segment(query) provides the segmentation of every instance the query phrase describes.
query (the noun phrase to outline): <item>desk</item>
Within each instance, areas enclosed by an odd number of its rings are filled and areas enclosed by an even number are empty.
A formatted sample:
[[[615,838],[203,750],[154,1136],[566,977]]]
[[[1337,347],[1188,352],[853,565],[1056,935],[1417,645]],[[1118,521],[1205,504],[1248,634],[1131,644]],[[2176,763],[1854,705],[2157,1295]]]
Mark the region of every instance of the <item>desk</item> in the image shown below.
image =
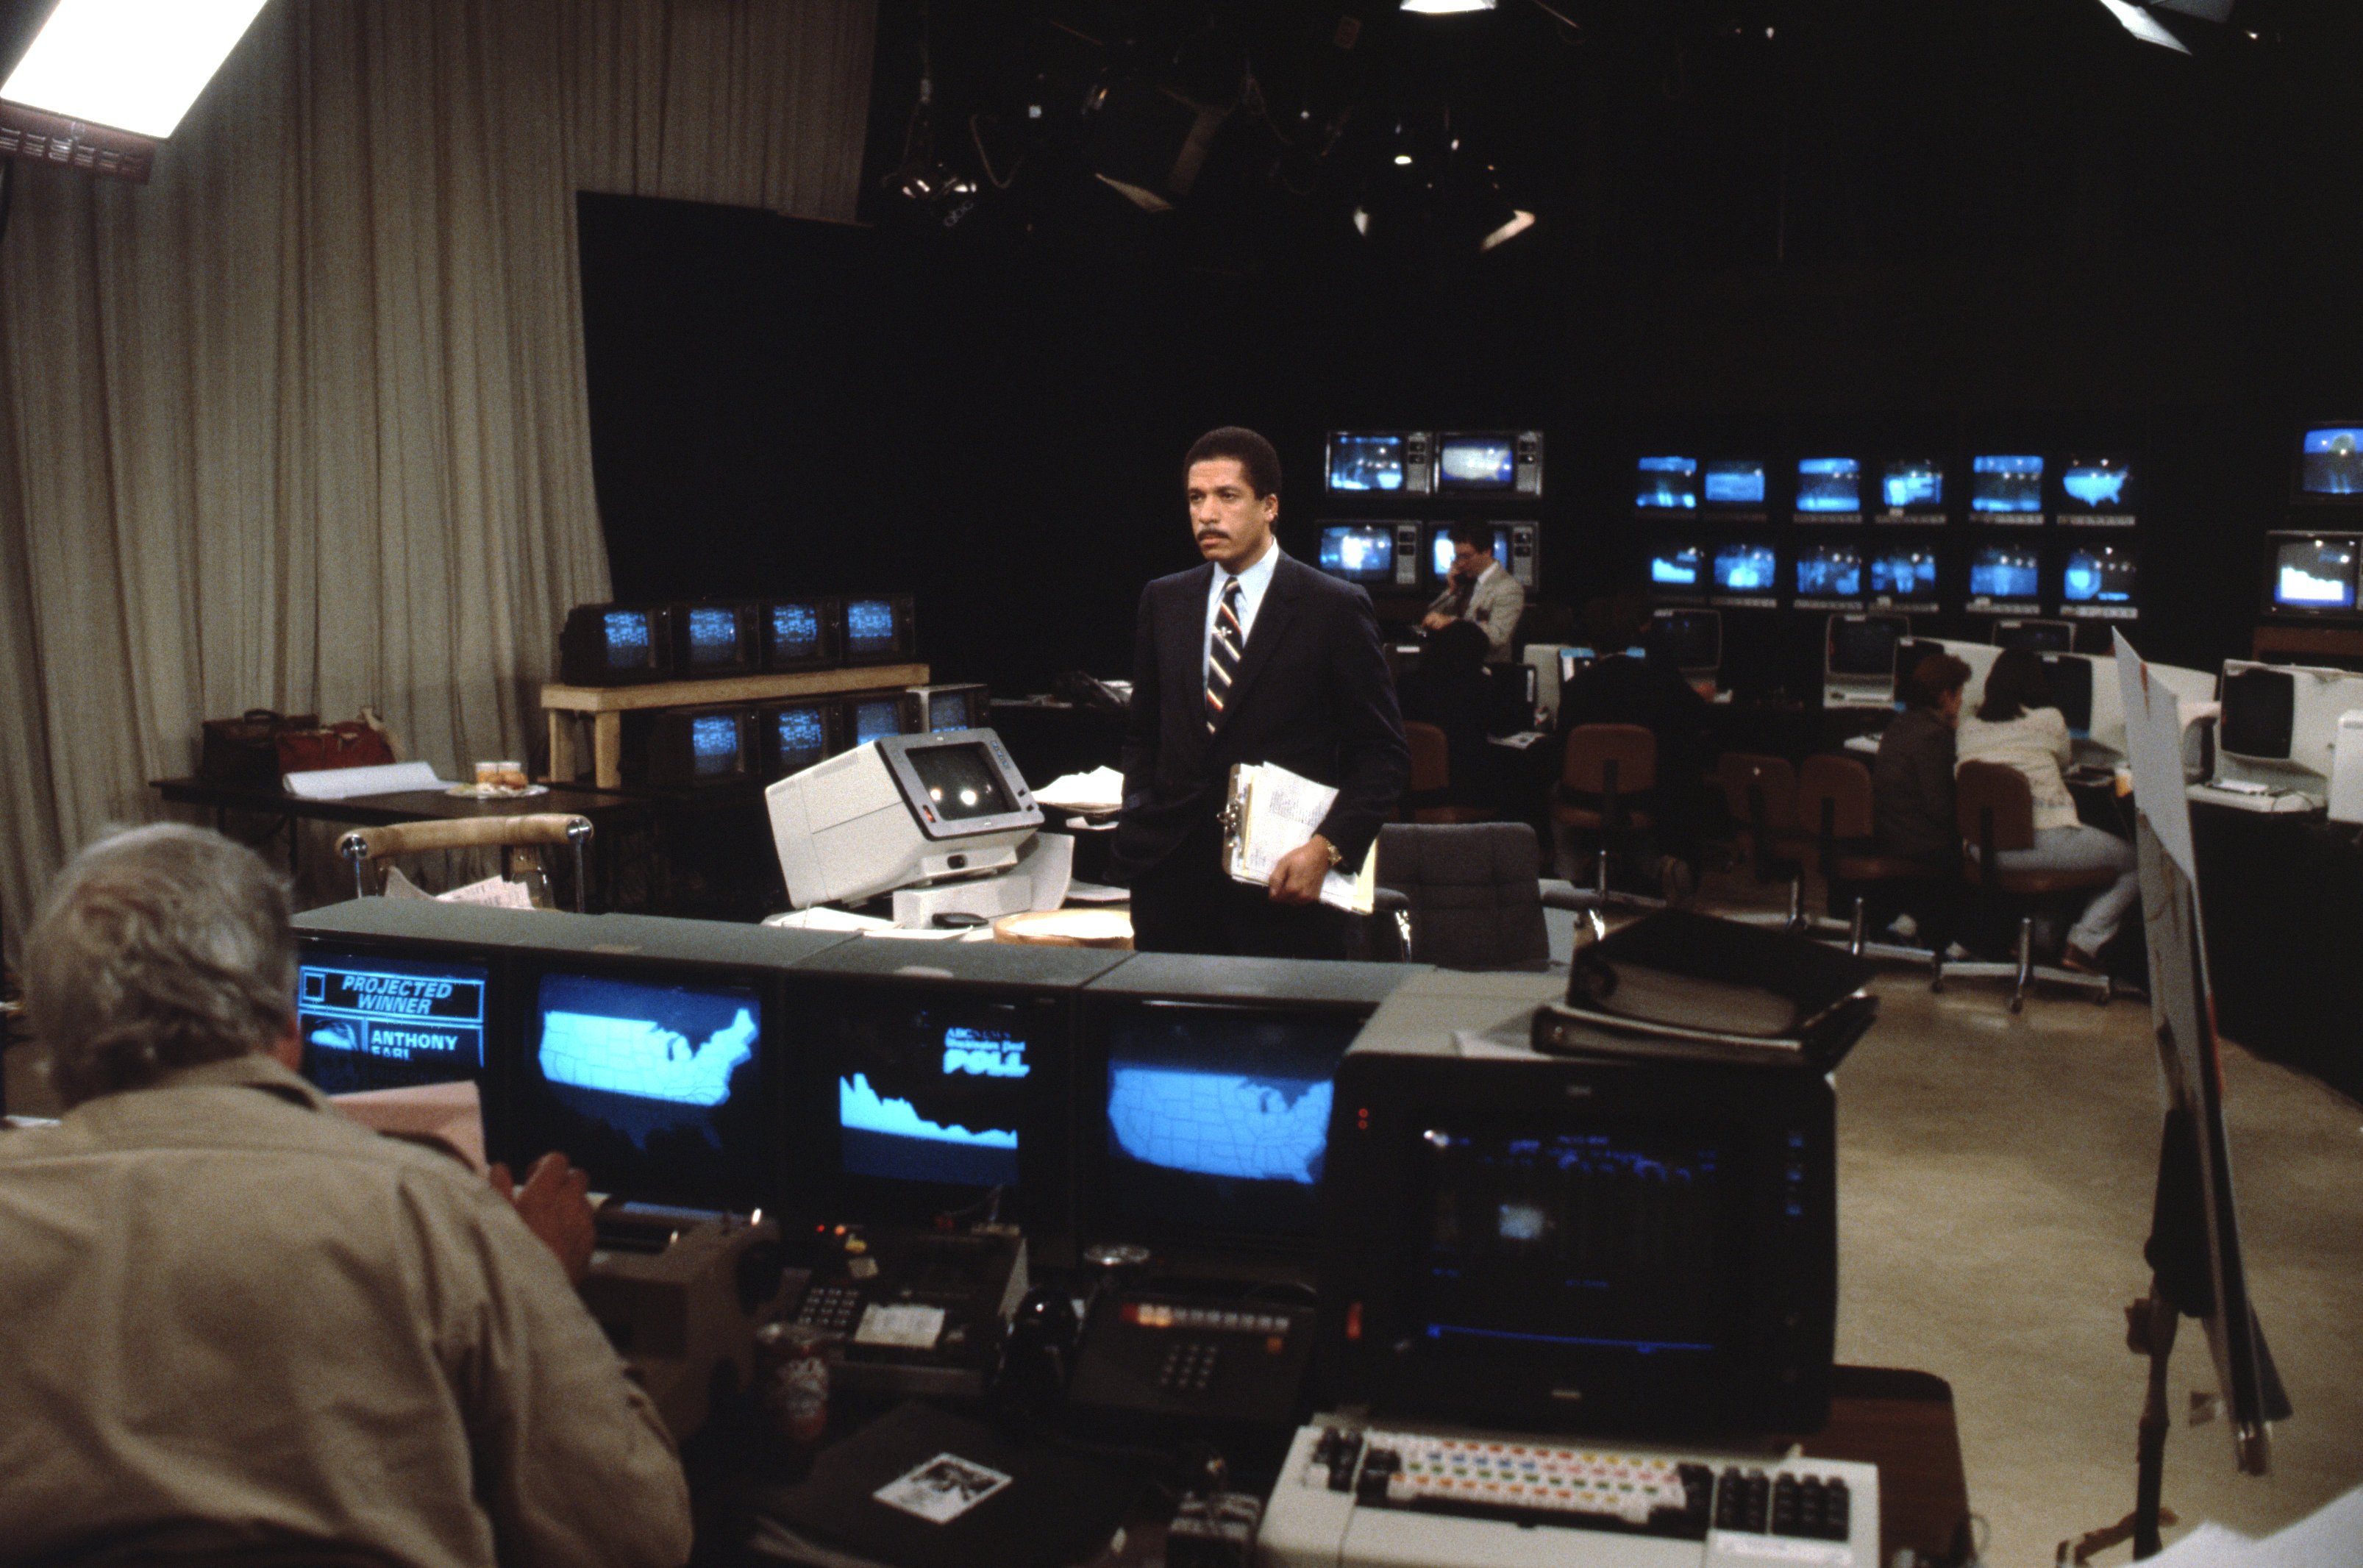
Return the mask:
[[[594,781],[596,788],[611,790],[621,786],[621,715],[627,711],[755,703],[927,684],[931,669],[924,662],[843,668],[794,673],[760,674],[608,687],[545,684],[540,695],[549,726],[549,761],[544,782],[572,784],[577,767],[571,718],[589,716],[593,722]]]

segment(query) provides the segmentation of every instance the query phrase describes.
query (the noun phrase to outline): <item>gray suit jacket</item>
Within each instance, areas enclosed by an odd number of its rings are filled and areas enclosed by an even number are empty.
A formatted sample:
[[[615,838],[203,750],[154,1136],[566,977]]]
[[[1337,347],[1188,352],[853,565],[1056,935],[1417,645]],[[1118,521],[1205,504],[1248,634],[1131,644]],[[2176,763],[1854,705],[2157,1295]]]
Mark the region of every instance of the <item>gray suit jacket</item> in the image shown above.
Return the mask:
[[[1525,606],[1525,589],[1510,573],[1496,562],[1466,595],[1458,586],[1448,586],[1430,606],[1431,612],[1470,620],[1485,631],[1490,642],[1486,661],[1496,663],[1508,662],[1512,656],[1512,639]]]

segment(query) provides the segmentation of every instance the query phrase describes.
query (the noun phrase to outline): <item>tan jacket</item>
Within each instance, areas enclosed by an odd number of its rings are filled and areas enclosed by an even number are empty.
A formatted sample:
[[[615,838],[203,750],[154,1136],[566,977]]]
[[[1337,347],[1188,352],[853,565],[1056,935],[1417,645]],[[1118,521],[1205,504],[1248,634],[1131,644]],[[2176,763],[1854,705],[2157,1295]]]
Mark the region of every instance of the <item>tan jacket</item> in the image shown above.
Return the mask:
[[[1474,584],[1464,590],[1456,583],[1449,583],[1429,606],[1431,612],[1470,620],[1485,631],[1490,642],[1486,662],[1498,664],[1511,661],[1514,637],[1525,604],[1525,588],[1496,561],[1491,563]]]
[[[691,1544],[687,1490],[668,1436],[548,1251],[485,1183],[455,1160],[349,1124],[309,1084],[257,1054],[177,1073],[155,1086],[85,1102],[53,1129],[0,1131],[0,1564],[43,1558],[108,1563],[273,1541],[342,1542],[420,1568],[516,1564],[679,1565]]]

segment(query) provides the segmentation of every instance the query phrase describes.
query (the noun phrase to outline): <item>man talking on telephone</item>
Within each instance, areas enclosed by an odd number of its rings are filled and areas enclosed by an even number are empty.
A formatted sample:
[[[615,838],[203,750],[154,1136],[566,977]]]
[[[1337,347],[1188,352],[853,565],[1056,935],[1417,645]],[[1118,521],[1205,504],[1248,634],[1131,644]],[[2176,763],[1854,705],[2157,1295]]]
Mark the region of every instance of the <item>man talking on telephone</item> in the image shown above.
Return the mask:
[[[1451,571],[1446,585],[1421,623],[1424,629],[1437,630],[1458,619],[1467,619],[1485,632],[1488,639],[1487,663],[1506,663],[1511,660],[1514,636],[1525,606],[1525,588],[1492,555],[1492,528],[1488,525],[1464,522],[1454,526],[1449,535],[1454,550]]]
[[[1368,594],[1290,559],[1273,539],[1281,475],[1272,445],[1252,430],[1225,427],[1200,438],[1184,459],[1189,522],[1203,564],[1151,582],[1140,597],[1132,701],[1123,753],[1124,799],[1113,856],[1130,886],[1137,951],[1320,958],[1344,956],[1345,914],[1317,902],[1323,880],[1332,869],[1357,870],[1408,780],[1409,754]],[[1338,791],[1313,838],[1278,861],[1268,887],[1237,883],[1223,870],[1220,817],[1233,765],[1269,762]]]

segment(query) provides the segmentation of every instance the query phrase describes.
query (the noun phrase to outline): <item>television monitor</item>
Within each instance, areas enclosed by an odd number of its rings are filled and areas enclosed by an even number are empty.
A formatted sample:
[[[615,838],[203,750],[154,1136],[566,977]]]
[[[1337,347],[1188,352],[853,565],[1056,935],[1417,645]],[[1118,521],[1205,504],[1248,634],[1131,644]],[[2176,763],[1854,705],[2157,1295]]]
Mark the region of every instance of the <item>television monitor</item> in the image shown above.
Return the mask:
[[[549,1150],[560,1150],[589,1173],[593,1188],[635,1201],[745,1212],[771,1196],[778,1131],[765,1102],[768,1006],[754,974],[697,973],[603,958],[595,962],[549,960],[521,986],[527,1007],[521,1052],[513,1071],[506,1159],[519,1172]]]
[[[2092,732],[2095,700],[2094,665],[2091,660],[2069,652],[2046,653],[2042,658],[2052,700],[2050,705],[2059,710],[2070,734],[2077,739],[2089,738]],[[2113,678],[2113,667],[2108,673]]]
[[[645,754],[649,786],[660,789],[693,789],[738,784],[754,775],[759,769],[752,710],[743,707],[661,710],[653,716]]]
[[[1796,467],[1795,511],[1800,520],[1825,520],[1837,517],[1858,518],[1862,511],[1860,463],[1856,458],[1811,457],[1799,459]]]
[[[675,673],[679,678],[699,678],[746,673],[757,669],[760,658],[755,606],[721,604],[683,604],[673,607],[671,619],[675,640]]]
[[[1652,647],[1660,650],[1684,675],[1712,675],[1719,670],[1722,660],[1722,616],[1714,609],[1659,609],[1653,612],[1648,636]]]
[[[768,783],[801,772],[842,750],[839,727],[840,710],[834,698],[813,698],[766,706],[755,710],[761,777]]]
[[[1401,433],[1336,433],[1328,437],[1326,476],[1330,491],[1377,493],[1394,493],[1405,490],[1405,436]]]
[[[1838,598],[1851,600],[1860,598],[1863,587],[1863,566],[1861,551],[1855,544],[1807,543],[1797,547],[1793,566],[1796,597],[1800,600]]]
[[[1435,442],[1435,487],[1437,492],[1495,492],[1534,496],[1542,495],[1542,437],[1538,431],[1514,432],[1468,432],[1437,435]]]
[[[860,901],[926,880],[1007,870],[1016,865],[1018,848],[1042,826],[1043,816],[998,736],[989,728],[935,735],[895,735],[854,748],[769,786],[764,795],[774,841],[793,907]]]
[[[904,662],[916,658],[916,647],[914,602],[910,595],[872,595],[845,599],[842,662],[850,665]]]
[[[2039,602],[2042,588],[2040,554],[2034,547],[1988,543],[1972,547],[1969,573],[1969,603],[1971,608],[1983,609],[2001,605],[2033,606]]]
[[[796,598],[770,600],[758,607],[758,618],[761,632],[763,668],[773,673],[832,667],[838,663],[844,610],[841,602],[829,598]]]
[[[1427,526],[1428,562],[1432,581],[1439,585],[1450,575],[1457,548],[1452,536],[1453,523],[1435,523]],[[1511,568],[1513,562],[1510,530],[1505,527],[1497,526],[1492,528],[1492,555],[1505,570]]]
[[[915,706],[904,691],[857,693],[841,698],[842,726],[846,747],[857,747],[895,736],[918,732]]]
[[[1466,1056],[1392,1042],[1384,1013],[1342,1065],[1325,1207],[1320,1267],[1323,1342],[1339,1401],[1520,1430],[1815,1431],[1827,1418],[1836,1306],[1835,1090],[1822,1073],[1625,1057]]]
[[[1395,580],[1396,534],[1392,524],[1332,524],[1322,528],[1315,562],[1320,571],[1348,582],[1365,584],[1392,584]]]
[[[2281,613],[2345,614],[2357,608],[2358,559],[2363,559],[2363,537],[2278,532],[2268,537],[2272,554],[2268,600],[2269,609]]]
[[[1996,650],[2022,649],[2045,653],[2072,651],[2075,629],[2072,622],[2048,619],[2006,619],[1993,623],[1990,641]]]
[[[1941,461],[1923,458],[1886,460],[1881,468],[1880,508],[1874,515],[1881,521],[1941,523],[1945,517],[1945,465]]]
[[[1892,690],[1898,663],[1899,650],[1909,635],[1909,621],[1903,617],[1880,615],[1833,615],[1825,624],[1825,678],[1832,684],[1875,684],[1883,690]]]
[[[2127,619],[2136,616],[2138,607],[2137,562],[2133,549],[2124,544],[2079,543],[2063,550],[2058,585],[2058,599],[2063,615],[2080,618]]]
[[[1703,589],[1707,582],[1705,551],[1698,542],[1662,542],[1652,547],[1649,555],[1649,579],[1655,589],[1695,592]]]
[[[990,716],[989,688],[981,684],[945,684],[908,688],[913,720],[911,732],[930,734],[989,727]]]
[[[2349,502],[2363,498],[2363,420],[2322,423],[2310,426],[2302,433],[2296,490],[2299,499],[2318,502]]]
[[[1722,541],[1714,546],[1711,562],[1714,588],[1724,595],[1770,595],[1777,590],[1777,564],[1775,550],[1769,544],[1746,541]]]
[[[2061,466],[2057,517],[2061,524],[2087,527],[2102,526],[2132,527],[2136,523],[2135,466],[2131,459],[2120,455],[2069,457]]]
[[[1641,457],[1636,463],[1636,508],[1640,511],[1694,511],[1699,505],[1698,462],[1694,458],[1680,456]]]
[[[672,678],[675,671],[671,612],[668,606],[635,606],[604,604],[576,606],[570,611],[560,635],[560,672],[561,683],[576,685],[601,686],[651,683]]]
[[[295,1010],[305,1077],[326,1094],[338,1094],[479,1079],[485,1065],[487,1033],[494,1027],[492,970],[476,955],[393,956],[299,937]]]
[[[2040,455],[1988,454],[1972,457],[1970,511],[1981,520],[1990,522],[2040,521],[2044,511],[2043,482],[2046,462]]]
[[[1932,545],[1876,544],[1867,551],[1867,584],[1869,595],[1880,603],[1935,603],[1938,581],[1938,552]]]
[[[2298,674],[2291,669],[2233,661],[2225,663],[2221,687],[2222,712],[2216,742],[2221,752],[2243,760],[2263,762],[2288,762],[2291,756],[2297,705]]]
[[[1762,514],[1766,506],[1766,464],[1758,458],[1711,458],[1704,461],[1702,473],[1702,509],[1706,511],[1743,514]]]

